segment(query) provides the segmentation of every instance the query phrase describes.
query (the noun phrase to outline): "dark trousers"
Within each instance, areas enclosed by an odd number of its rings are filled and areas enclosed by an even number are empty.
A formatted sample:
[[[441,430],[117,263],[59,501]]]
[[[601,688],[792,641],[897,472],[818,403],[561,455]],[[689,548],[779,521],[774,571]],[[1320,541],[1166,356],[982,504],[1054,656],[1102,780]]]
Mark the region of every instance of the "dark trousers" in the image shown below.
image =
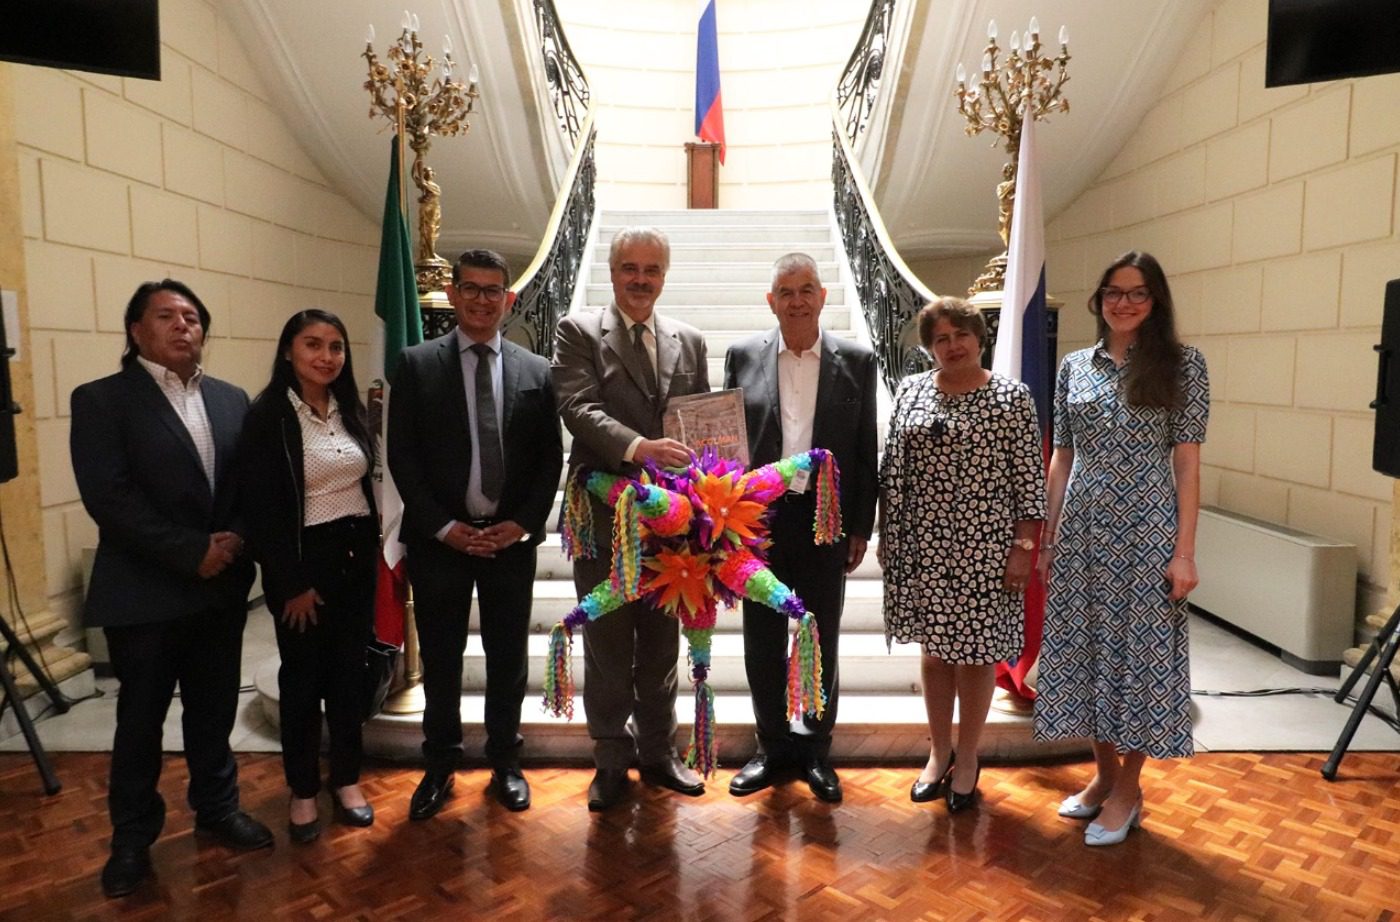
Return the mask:
[[[112,847],[146,848],[156,840],[163,826],[166,805],[157,788],[162,766],[162,728],[177,685],[180,689],[185,756],[189,772],[188,802],[200,823],[218,822],[239,808],[237,768],[228,742],[237,710],[243,632],[247,613],[241,605],[225,609],[201,611],[173,621],[104,628],[112,664],[120,685],[109,782],[108,808],[113,829]]]
[[[536,562],[536,547],[525,542],[516,543],[490,559],[465,555],[436,540],[408,545],[407,570],[414,594],[415,617],[420,644],[425,698],[423,752],[429,772],[454,771],[462,759],[461,699],[463,662],[473,588],[480,601],[479,629],[486,660],[485,729],[487,734],[486,757],[494,768],[514,767],[518,762],[520,715],[528,679],[528,640]]]
[[[816,620],[819,633],[826,707],[820,721],[809,715],[804,718],[805,734],[794,734],[786,715],[787,657],[792,626],[788,617],[762,604],[746,601],[742,604],[746,673],[753,701],[759,750],[777,759],[827,759],[838,705],[838,642],[846,580],[845,565],[850,543],[845,538],[833,545],[813,544],[814,493],[810,492],[798,495],[790,494],[776,503],[771,532],[773,543],[768,553],[769,566],[777,578],[796,592]]]
[[[315,797],[321,787],[318,766],[322,732],[322,700],[329,734],[329,781],[333,788],[358,783],[362,754],[363,694],[367,646],[372,637],[378,525],[368,515],[307,527],[302,534],[302,554],[312,585],[324,601],[317,608],[317,621],[300,631],[286,625],[281,617],[286,598],[268,593],[268,607],[274,618],[281,663],[279,678],[282,757],[287,784],[297,798]]]

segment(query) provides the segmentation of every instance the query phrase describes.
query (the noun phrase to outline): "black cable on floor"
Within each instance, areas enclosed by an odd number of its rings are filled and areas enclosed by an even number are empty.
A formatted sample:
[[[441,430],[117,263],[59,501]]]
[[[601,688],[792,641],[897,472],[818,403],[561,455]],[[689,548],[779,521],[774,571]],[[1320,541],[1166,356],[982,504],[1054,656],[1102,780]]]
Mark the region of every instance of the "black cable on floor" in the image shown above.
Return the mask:
[[[1323,695],[1334,699],[1339,688],[1311,687],[1288,687],[1230,691],[1191,689],[1192,696],[1209,697],[1263,697],[1285,695]],[[1400,715],[1392,715],[1372,703],[1366,708],[1370,714],[1400,733]],[[1352,693],[1345,699],[1354,706],[1358,697]]]

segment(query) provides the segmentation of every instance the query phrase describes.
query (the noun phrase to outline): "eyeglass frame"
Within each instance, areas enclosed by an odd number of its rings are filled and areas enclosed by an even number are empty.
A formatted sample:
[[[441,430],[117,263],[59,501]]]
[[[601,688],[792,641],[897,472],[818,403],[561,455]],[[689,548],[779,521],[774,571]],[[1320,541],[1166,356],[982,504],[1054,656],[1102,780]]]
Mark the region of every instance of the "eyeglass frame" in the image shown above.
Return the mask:
[[[1136,286],[1130,289],[1120,289],[1106,286],[1098,290],[1101,303],[1117,303],[1126,299],[1128,303],[1137,306],[1148,303],[1153,297],[1150,289],[1146,286]]]
[[[488,303],[498,303],[504,300],[510,290],[504,286],[493,285],[489,286],[481,286],[469,281],[453,282],[453,286],[459,295],[470,300],[481,298]],[[468,290],[463,289],[473,289],[474,293]]]

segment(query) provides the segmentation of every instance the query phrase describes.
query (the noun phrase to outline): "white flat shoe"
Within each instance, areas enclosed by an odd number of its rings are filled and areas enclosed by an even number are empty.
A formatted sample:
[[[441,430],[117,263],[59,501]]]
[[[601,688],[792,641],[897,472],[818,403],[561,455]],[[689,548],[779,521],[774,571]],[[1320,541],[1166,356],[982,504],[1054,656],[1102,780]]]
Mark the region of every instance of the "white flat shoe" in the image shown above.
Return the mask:
[[[1102,809],[1102,805],[1088,805],[1079,800],[1077,795],[1070,795],[1061,802],[1058,809],[1058,816],[1076,819],[1086,819],[1091,820],[1097,817]]]
[[[1140,827],[1142,803],[1140,800],[1134,807],[1127,821],[1119,828],[1115,830],[1109,830],[1096,822],[1091,822],[1085,832],[1085,845],[1090,846],[1106,846],[1120,844],[1125,840],[1131,829]]]

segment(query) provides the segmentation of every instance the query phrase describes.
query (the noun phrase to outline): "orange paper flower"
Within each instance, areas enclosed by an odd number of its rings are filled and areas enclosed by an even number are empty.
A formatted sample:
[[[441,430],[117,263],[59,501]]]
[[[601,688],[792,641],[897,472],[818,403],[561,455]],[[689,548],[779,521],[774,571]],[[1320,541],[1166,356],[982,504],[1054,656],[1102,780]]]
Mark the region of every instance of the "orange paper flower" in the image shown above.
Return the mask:
[[[709,539],[712,543],[727,531],[731,531],[738,539],[754,539],[755,531],[766,508],[762,503],[743,499],[745,488],[739,472],[731,472],[722,476],[707,474],[700,477],[695,484],[695,492],[712,521]]]
[[[674,612],[678,605],[691,614],[697,613],[711,595],[709,554],[692,554],[688,549],[677,551],[660,548],[653,557],[644,558],[643,564],[656,575],[647,577],[644,591],[649,592],[660,591],[659,606],[670,612]]]

